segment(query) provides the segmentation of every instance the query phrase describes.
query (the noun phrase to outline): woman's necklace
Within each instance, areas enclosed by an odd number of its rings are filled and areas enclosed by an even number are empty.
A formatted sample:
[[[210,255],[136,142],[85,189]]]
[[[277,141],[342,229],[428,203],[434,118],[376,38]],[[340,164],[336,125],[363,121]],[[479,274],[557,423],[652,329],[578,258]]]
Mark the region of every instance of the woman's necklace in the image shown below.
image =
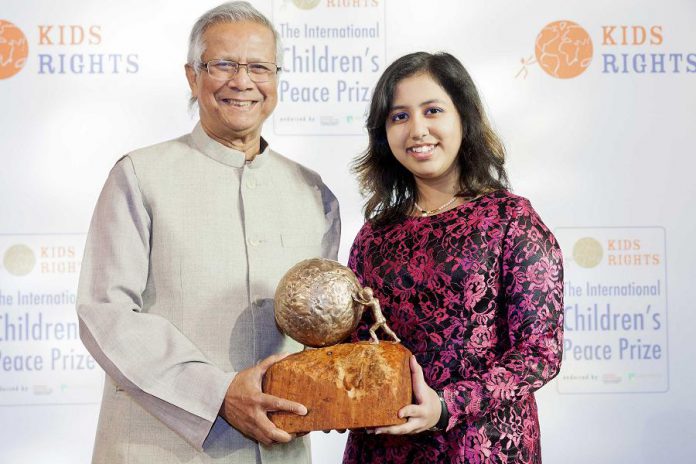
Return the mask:
[[[426,217],[437,213],[454,203],[457,198],[456,194],[447,202],[441,206],[431,210],[426,210],[421,207],[415,202],[414,203],[416,209],[420,212],[422,217]]]

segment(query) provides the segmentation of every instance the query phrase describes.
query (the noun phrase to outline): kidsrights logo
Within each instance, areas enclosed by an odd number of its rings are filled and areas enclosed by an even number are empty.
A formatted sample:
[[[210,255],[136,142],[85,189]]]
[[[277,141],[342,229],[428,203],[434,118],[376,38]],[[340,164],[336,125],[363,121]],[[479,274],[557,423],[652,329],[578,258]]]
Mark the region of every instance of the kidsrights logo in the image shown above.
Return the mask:
[[[0,19],[0,80],[12,77],[24,68],[28,59],[38,75],[88,74],[92,75],[105,74],[134,74],[139,72],[139,55],[135,53],[124,53],[118,49],[119,43],[105,45],[102,26],[98,24],[40,24],[26,32],[34,32],[28,40],[24,32],[7,20]],[[29,56],[28,42],[32,41],[32,56]]]
[[[19,72],[24,67],[28,54],[28,44],[25,34],[16,26],[8,21],[0,19],[0,79],[5,79],[13,76]]]
[[[529,73],[528,66],[536,64],[548,75],[560,79],[574,78],[586,72],[594,61],[594,72],[600,69],[601,74],[665,74],[696,73],[696,53],[687,53],[668,48],[668,35],[664,26],[659,24],[648,25],[632,24],[606,24],[587,29],[572,21],[563,20],[552,22],[543,27],[536,37],[534,54],[520,60],[522,67],[514,77],[526,79]]]

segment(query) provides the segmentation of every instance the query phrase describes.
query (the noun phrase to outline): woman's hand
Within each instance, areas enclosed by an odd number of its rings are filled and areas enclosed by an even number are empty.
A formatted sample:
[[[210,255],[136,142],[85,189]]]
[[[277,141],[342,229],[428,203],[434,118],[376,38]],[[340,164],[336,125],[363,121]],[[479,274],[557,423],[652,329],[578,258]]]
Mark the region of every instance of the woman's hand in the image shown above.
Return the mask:
[[[426,431],[434,426],[438,421],[442,412],[440,400],[436,391],[429,387],[425,381],[421,366],[417,362],[415,356],[411,356],[410,363],[410,367],[412,379],[413,391],[417,404],[413,404],[403,407],[397,415],[401,418],[407,418],[407,422],[403,424],[385,427],[379,427],[367,433],[400,435],[403,434],[414,434]]]

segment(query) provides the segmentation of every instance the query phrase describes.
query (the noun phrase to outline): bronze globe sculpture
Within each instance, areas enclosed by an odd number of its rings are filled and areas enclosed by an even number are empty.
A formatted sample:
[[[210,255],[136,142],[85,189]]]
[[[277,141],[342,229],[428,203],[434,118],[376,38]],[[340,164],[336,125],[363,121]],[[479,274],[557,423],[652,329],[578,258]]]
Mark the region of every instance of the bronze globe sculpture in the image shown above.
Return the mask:
[[[378,301],[369,287],[362,287],[353,272],[347,267],[335,261],[321,258],[312,258],[300,262],[287,271],[277,286],[275,296],[275,319],[281,331],[295,340],[307,346],[317,348],[336,344],[348,337],[357,327],[366,306],[372,310],[375,323],[369,328],[373,344],[379,342],[375,332],[380,326],[397,343],[398,338],[387,325]]]

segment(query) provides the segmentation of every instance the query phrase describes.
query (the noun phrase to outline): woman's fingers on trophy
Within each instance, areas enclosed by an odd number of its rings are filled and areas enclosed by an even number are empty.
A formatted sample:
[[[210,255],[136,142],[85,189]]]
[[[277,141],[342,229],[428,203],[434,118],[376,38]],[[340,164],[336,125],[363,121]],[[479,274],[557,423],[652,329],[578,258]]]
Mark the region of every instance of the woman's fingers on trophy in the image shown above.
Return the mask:
[[[425,395],[428,389],[430,388],[425,381],[423,371],[421,367],[418,363],[414,355],[412,355],[410,359],[410,367],[412,380],[413,392],[417,404],[422,404],[425,398]]]
[[[404,418],[408,420],[416,419],[422,415],[421,411],[422,407],[418,405],[411,404],[406,406],[399,410],[398,415],[400,418]]]
[[[420,406],[411,404],[404,407],[399,410],[398,417],[407,419],[406,423],[391,426],[379,427],[367,431],[367,433],[373,434],[389,434],[398,435],[414,433],[414,432],[418,427]]]
[[[410,417],[406,423],[398,425],[386,427],[379,427],[373,430],[376,435],[382,434],[386,434],[401,435],[406,434],[415,433],[418,428],[418,423],[421,422],[418,418]]]
[[[413,391],[417,404],[422,407],[420,414],[424,419],[426,423],[420,431],[428,429],[437,423],[441,413],[440,401],[436,391],[431,388],[425,381],[423,371],[421,367],[417,362],[415,356],[411,356],[410,363],[412,378]],[[413,414],[408,415],[413,417]]]
[[[436,423],[439,417],[439,399],[436,392],[428,386],[424,378],[423,370],[416,360],[415,356],[411,356],[410,361],[410,366],[414,396],[416,404],[407,405],[399,411],[398,417],[407,419],[406,423],[393,426],[376,428],[374,434],[407,434],[418,433],[426,430]]]

